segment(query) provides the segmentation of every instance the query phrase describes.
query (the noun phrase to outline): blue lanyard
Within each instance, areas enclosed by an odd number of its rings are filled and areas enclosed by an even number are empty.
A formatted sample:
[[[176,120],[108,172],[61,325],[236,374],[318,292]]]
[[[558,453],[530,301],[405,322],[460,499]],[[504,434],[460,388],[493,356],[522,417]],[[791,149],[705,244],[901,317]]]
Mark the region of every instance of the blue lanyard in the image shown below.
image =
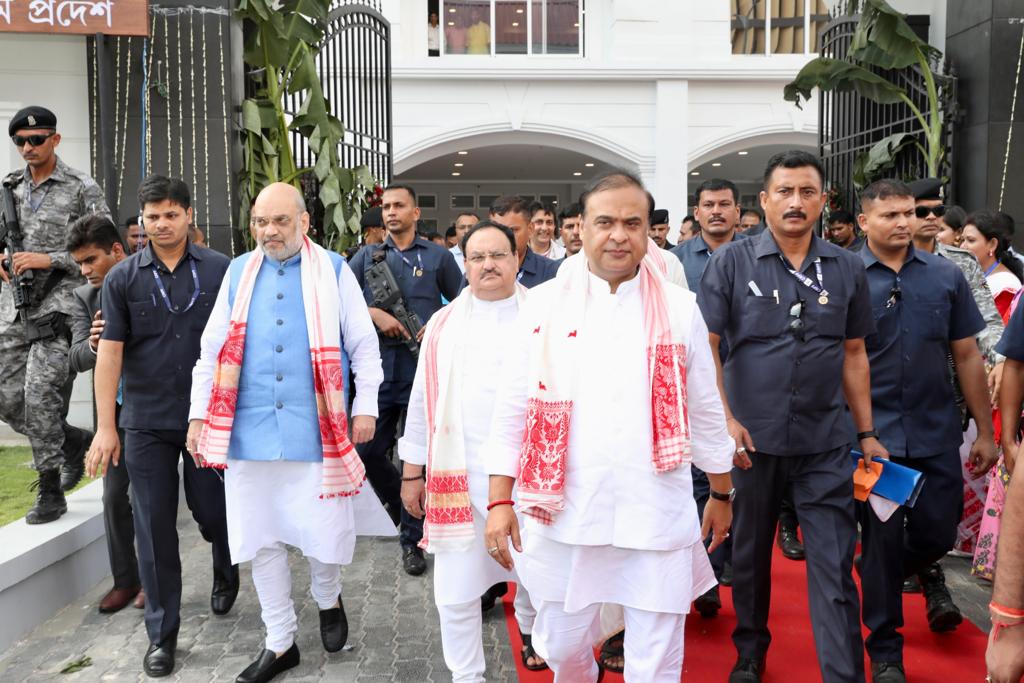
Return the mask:
[[[169,313],[175,315],[189,311],[193,306],[197,300],[200,293],[200,286],[198,274],[194,259],[188,257],[194,288],[189,303],[180,312],[177,307],[173,307],[164,285],[158,273],[156,265],[151,270],[164,303]]]
[[[823,285],[823,278],[820,257],[816,257],[814,261],[817,282],[815,283],[811,278],[791,267],[781,253],[779,256],[789,273],[805,286],[811,289],[820,296],[818,299],[819,304],[824,305],[828,303],[828,292]]]
[[[401,251],[396,248],[395,251],[406,265],[411,269],[414,277],[420,277],[423,275],[422,258],[421,252],[417,251],[417,259],[418,267],[413,265],[404,255]]]
[[[32,196],[33,192],[30,186],[30,181],[25,186],[25,196],[26,202],[33,214],[37,212],[45,200],[52,185],[47,185],[42,197],[40,198],[38,202],[32,202]]]
[[[992,274],[997,267],[999,266],[1000,262],[997,260],[992,266],[985,271],[984,275],[987,277]]]

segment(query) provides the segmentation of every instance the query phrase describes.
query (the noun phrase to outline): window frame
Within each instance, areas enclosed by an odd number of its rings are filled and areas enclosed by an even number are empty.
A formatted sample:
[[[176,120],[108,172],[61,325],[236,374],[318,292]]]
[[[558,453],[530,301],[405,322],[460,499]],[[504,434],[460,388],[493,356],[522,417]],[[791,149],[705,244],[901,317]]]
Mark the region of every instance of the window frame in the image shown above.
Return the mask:
[[[547,17],[546,12],[548,0],[519,0],[526,3],[526,18],[527,28],[525,53],[497,54],[495,41],[496,33],[495,21],[497,0],[489,0],[490,50],[489,54],[483,55],[472,55],[479,57],[492,57],[511,58],[520,57],[544,59],[559,58],[583,58],[585,54],[585,0],[578,0],[577,24],[578,34],[578,44],[576,53],[561,53],[553,54],[547,51],[538,54],[533,51],[533,10],[535,2],[541,6],[541,12],[544,36],[543,48],[547,50],[546,33]],[[467,55],[450,55],[447,51],[447,38],[445,29],[448,25],[445,19],[447,0],[439,0],[440,57],[462,57]]]

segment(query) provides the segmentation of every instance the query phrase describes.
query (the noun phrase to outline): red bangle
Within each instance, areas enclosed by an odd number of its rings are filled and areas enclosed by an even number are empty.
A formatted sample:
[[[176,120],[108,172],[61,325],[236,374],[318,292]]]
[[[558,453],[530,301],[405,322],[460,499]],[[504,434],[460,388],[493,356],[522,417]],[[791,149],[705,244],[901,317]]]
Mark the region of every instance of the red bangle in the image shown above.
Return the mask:
[[[503,505],[507,505],[514,506],[515,502],[510,499],[504,500],[499,500],[488,503],[486,510],[491,511],[495,507]]]

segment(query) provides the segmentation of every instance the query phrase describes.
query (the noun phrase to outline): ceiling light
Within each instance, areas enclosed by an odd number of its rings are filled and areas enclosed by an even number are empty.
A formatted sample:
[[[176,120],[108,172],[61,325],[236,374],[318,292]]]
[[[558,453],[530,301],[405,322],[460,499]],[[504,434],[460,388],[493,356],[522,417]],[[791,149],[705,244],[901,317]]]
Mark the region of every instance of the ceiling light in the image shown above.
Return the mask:
[[[456,8],[452,7],[453,8],[449,8],[449,13],[456,13]]]
[[[582,172],[581,172],[578,171],[573,173],[574,176],[582,176]]]
[[[456,163],[453,165],[458,168],[464,166],[464,164],[460,162]]]
[[[458,151],[457,153],[458,155],[463,156],[468,155],[468,151]]]
[[[451,176],[457,177],[461,175],[461,173],[459,172],[453,172],[452,171]]]
[[[516,8],[516,13],[519,14],[523,14],[524,12],[525,11],[521,8],[517,9]]]
[[[747,151],[742,151],[738,152],[739,157],[740,156],[745,156],[749,154],[749,152]]]
[[[512,22],[511,25],[513,27],[517,27],[519,26],[519,22]]]
[[[712,167],[719,167],[723,164],[720,162],[714,162],[710,165],[712,165]]]
[[[699,176],[701,172],[697,171],[693,171],[689,174],[692,176]]]
[[[572,25],[576,28],[579,28],[579,23],[575,23]]]
[[[596,165],[592,162],[589,162],[584,164],[587,167],[593,167]]]
[[[449,21],[448,24],[448,26],[455,26],[455,22],[453,21]]]

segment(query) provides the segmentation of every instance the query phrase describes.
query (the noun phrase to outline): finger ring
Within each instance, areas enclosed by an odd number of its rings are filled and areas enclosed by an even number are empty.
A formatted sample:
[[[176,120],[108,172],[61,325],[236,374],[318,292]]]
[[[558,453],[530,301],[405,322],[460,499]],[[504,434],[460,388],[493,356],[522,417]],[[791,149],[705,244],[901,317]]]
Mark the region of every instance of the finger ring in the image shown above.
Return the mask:
[[[487,551],[489,554],[493,554],[497,553],[498,549],[498,547],[495,547],[487,549]]]
[[[748,452],[747,451],[747,449],[745,447],[741,446],[736,451],[737,454],[744,453]]]

